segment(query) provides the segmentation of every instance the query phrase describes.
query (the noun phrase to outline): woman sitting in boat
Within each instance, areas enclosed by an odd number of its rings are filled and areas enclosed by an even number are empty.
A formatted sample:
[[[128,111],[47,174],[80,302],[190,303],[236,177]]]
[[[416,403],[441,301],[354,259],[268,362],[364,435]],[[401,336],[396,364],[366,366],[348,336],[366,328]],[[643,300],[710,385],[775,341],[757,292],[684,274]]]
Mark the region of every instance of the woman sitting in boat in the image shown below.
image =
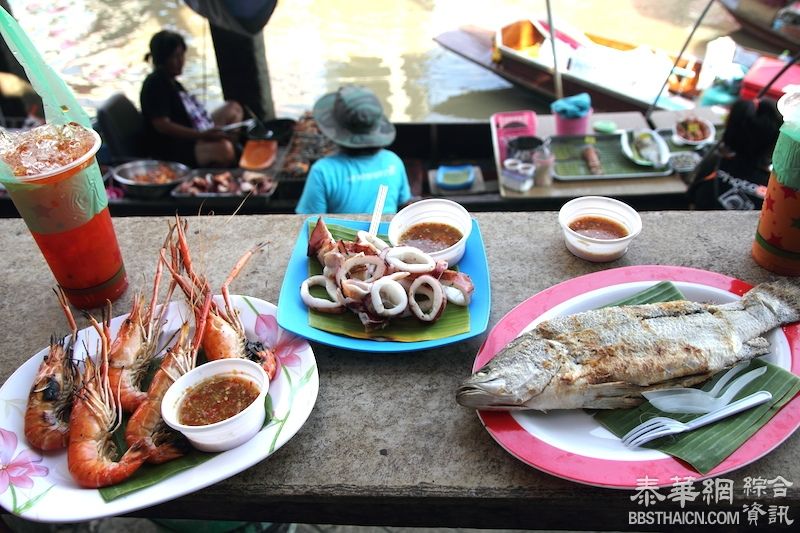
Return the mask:
[[[412,198],[404,163],[396,154],[384,148],[394,142],[396,130],[384,115],[382,107],[374,93],[363,87],[349,85],[321,97],[314,105],[313,116],[321,132],[338,146],[339,151],[315,162],[310,169],[303,191],[295,211],[304,214],[339,213],[372,213],[380,185],[388,185],[388,191],[383,209],[383,213],[394,213]]]
[[[180,162],[192,167],[233,167],[236,160],[235,146],[220,127],[242,121],[243,111],[241,105],[233,101],[228,101],[209,115],[204,106],[175,79],[183,72],[187,47],[182,35],[171,31],[163,30],[153,35],[149,44],[149,51],[144,60],[153,60],[153,72],[147,76],[142,86],[140,100],[142,113],[144,117],[146,137],[152,156],[161,159]]]
[[[721,142],[706,155],[696,168],[688,193],[690,202],[695,209],[706,210],[720,209],[731,210],[744,210],[761,209],[770,173],[771,159],[783,120],[773,99],[763,98],[759,100],[737,100],[731,107]]]

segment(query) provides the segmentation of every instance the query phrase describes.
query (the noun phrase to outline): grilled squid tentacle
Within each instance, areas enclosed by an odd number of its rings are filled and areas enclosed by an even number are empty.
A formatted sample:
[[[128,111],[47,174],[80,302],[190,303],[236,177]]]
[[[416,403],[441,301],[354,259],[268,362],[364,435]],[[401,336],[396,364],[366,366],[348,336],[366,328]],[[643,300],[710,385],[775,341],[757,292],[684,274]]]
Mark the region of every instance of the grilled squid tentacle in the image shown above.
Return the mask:
[[[345,311],[343,298],[333,280],[322,275],[314,275],[302,282],[300,291],[302,300],[309,308],[326,313],[341,313]],[[324,286],[331,299],[321,298],[311,295],[310,290],[311,286]]]
[[[422,321],[427,322],[434,322],[440,317],[446,306],[447,302],[442,285],[433,277],[429,275],[422,275],[415,279],[408,291],[408,304],[412,314]],[[421,296],[424,298],[417,298]]]

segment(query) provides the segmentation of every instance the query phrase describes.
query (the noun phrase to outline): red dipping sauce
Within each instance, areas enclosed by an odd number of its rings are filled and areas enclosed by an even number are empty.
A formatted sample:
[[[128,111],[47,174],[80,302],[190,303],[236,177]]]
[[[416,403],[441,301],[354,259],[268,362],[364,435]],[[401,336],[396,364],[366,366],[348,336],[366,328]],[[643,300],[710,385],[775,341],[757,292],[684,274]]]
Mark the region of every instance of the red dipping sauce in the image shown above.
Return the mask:
[[[589,238],[604,240],[612,240],[626,237],[629,233],[626,227],[620,223],[616,221],[606,217],[594,215],[585,215],[577,218],[570,222],[569,227],[572,231]]]

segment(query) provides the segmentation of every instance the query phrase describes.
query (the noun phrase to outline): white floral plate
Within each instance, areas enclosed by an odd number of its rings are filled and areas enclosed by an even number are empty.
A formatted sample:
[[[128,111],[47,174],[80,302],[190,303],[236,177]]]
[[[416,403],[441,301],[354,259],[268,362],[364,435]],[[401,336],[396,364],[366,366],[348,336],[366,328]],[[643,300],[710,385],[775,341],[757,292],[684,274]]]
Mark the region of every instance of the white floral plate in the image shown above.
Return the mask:
[[[156,484],[108,502],[103,499],[97,489],[81,489],[72,479],[68,471],[65,452],[41,453],[28,447],[24,437],[23,421],[29,390],[35,374],[47,349],[43,349],[18,368],[0,389],[0,505],[13,514],[30,520],[46,522],[72,522],[122,514],[161,503],[198,490],[234,475],[265,459],[286,443],[305,423],[316,401],[319,385],[318,372],[313,352],[307,341],[280,328],[276,319],[276,308],[273,304],[248,296],[232,296],[232,303],[238,309],[248,337],[275,349],[279,361],[278,372],[269,389],[272,408],[271,420],[254,438],[242,445],[174,475]],[[189,313],[183,302],[172,302],[168,311],[168,321],[164,329],[165,336],[177,330]],[[75,358],[83,358],[83,346],[96,346],[98,338],[93,329],[87,328],[79,332]],[[113,319],[111,325],[113,335],[118,329],[125,315]]]

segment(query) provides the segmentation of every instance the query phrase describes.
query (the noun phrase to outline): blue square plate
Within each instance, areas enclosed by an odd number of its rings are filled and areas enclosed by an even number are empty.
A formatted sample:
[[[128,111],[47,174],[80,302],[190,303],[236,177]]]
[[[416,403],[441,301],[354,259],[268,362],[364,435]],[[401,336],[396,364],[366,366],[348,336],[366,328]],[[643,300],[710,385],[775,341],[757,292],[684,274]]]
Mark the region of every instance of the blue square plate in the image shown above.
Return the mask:
[[[454,343],[483,333],[488,326],[491,298],[488,265],[481,234],[477,221],[473,219],[472,230],[468,239],[464,256],[458,265],[459,270],[469,275],[474,285],[474,293],[469,306],[470,328],[468,332],[444,338],[413,342],[406,342],[360,339],[336,334],[313,328],[308,324],[308,309],[300,297],[300,286],[308,276],[308,261],[307,252],[309,224],[318,220],[310,217],[304,222],[298,237],[284,277],[279,300],[277,318],[279,325],[285,329],[310,340],[350,350],[389,353],[422,350]],[[339,225],[351,228],[368,230],[369,221],[342,220],[324,217],[327,224]],[[385,234],[388,230],[388,222],[382,222],[378,232]]]

